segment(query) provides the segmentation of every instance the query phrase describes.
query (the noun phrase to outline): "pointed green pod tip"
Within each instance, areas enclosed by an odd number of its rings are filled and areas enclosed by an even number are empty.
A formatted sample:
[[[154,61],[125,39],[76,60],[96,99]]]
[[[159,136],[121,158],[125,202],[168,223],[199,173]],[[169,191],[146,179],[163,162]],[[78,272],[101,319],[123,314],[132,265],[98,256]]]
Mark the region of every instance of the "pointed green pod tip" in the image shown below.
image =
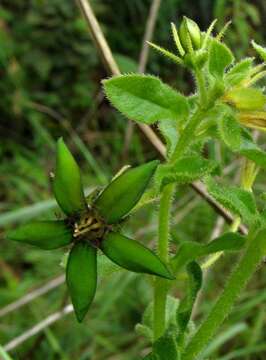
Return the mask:
[[[140,199],[149,183],[160,161],[155,160],[126,171],[112,181],[95,201],[95,205],[101,215],[109,225],[116,223],[129,213],[131,209],[135,206]]]
[[[59,205],[63,211],[67,215],[72,215],[78,212],[86,209],[86,203],[83,191],[80,172],[79,168],[74,158],[69,150],[65,144],[62,137],[60,138],[57,143],[56,169],[55,173],[55,177],[53,183],[53,188],[54,194]]]
[[[189,51],[189,42],[190,40],[192,45],[195,50],[200,49],[201,45],[201,32],[199,27],[196,22],[195,22],[191,19],[184,16],[179,28],[178,33],[179,33],[180,41],[183,47],[186,51]]]
[[[155,275],[172,280],[175,278],[167,268],[165,264],[161,261],[157,255],[152,252],[152,251],[141,244],[118,233],[110,232],[104,239],[101,244],[101,248],[104,254],[114,262],[120,266],[128,270],[139,273],[145,273]]]
[[[56,249],[57,248],[68,245],[72,240],[72,230],[68,227],[64,221],[35,221],[24,225],[22,225],[16,229],[8,232],[7,237],[8,239],[33,245],[46,250]]]
[[[70,295],[71,299],[78,322],[82,322],[94,298],[96,290],[97,284],[97,253],[96,249],[91,246],[88,242],[82,242],[80,241],[74,245],[69,255],[66,271],[66,280]]]

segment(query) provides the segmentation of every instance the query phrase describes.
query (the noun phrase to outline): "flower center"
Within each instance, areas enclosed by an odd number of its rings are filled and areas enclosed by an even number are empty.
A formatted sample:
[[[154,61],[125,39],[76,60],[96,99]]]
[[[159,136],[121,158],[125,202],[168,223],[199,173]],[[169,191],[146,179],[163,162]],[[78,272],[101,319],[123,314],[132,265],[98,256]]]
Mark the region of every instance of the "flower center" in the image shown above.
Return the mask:
[[[97,213],[94,209],[89,209],[86,213],[81,215],[80,219],[74,223],[74,235],[73,233],[74,238],[77,238],[86,236],[86,239],[93,241],[101,240],[101,239],[108,229],[108,227],[105,223],[104,221]]]

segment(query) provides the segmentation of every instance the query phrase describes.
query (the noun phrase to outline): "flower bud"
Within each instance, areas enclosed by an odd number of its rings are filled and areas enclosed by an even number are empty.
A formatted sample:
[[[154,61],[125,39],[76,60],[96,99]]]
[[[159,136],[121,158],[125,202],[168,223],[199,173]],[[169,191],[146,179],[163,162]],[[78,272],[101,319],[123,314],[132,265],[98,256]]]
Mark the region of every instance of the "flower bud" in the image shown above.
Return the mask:
[[[225,102],[226,102],[240,110],[264,110],[264,109],[266,105],[266,97],[261,90],[256,88],[234,87],[225,94],[223,98]]]
[[[186,17],[183,17],[183,19],[180,25],[179,30],[179,36],[182,46],[187,52],[191,52],[192,49],[197,50],[201,47],[201,32],[196,22]]]
[[[238,119],[240,123],[247,127],[256,129],[266,131],[266,111],[241,111],[238,116]]]

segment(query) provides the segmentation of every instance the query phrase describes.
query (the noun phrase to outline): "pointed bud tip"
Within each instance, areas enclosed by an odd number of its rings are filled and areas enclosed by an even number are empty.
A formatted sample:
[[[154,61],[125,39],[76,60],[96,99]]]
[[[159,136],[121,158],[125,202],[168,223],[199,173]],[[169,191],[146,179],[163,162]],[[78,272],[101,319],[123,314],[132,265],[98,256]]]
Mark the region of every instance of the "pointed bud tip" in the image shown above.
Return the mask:
[[[88,311],[88,309],[80,310],[78,310],[74,308],[75,315],[78,322],[79,323],[81,324],[83,321]]]

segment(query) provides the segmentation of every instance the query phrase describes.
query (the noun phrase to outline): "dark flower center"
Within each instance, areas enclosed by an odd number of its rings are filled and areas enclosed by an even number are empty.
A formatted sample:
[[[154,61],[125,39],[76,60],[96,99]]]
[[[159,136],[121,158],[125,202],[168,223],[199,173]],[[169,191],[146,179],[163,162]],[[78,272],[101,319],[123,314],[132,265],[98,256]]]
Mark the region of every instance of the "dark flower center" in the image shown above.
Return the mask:
[[[93,242],[97,246],[103,237],[110,228],[93,208],[89,208],[87,212],[82,214],[79,219],[74,222],[74,232],[73,237],[76,239],[80,239],[82,238]]]

